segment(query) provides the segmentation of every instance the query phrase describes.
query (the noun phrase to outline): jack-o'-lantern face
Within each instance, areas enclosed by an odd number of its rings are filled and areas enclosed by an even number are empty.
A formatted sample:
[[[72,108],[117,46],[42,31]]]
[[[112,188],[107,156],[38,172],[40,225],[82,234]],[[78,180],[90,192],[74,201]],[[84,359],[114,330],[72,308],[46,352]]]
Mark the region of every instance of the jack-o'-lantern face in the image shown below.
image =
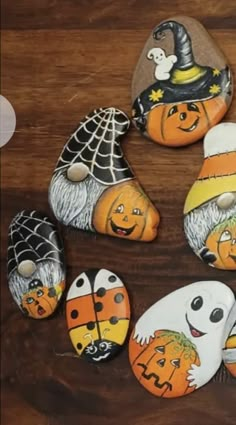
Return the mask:
[[[155,333],[156,338],[150,344],[138,349],[134,346],[135,342],[130,343],[129,351],[131,364],[134,374],[142,385],[153,394],[160,397],[172,398],[184,395],[194,391],[195,387],[189,387],[189,383],[187,377],[192,364],[200,365],[200,361],[194,345],[188,340],[184,334],[170,331],[159,331]]]
[[[216,260],[213,264],[216,268],[231,270],[236,270],[236,216],[222,223],[215,228],[213,230],[208,236],[206,243],[207,248],[216,255]]]
[[[219,96],[209,100],[184,103],[175,103],[157,106],[149,112],[147,120],[147,131],[149,135],[153,140],[165,145],[174,146],[186,145],[194,142],[203,137],[210,128],[219,122],[226,112],[227,108],[224,99]]]
[[[40,280],[36,279],[29,283],[29,291],[23,295],[22,302],[22,307],[24,312],[29,316],[36,319],[41,319],[50,316],[55,309],[58,301],[55,289],[53,287],[49,288],[43,285]]]
[[[159,214],[136,182],[135,181],[122,183],[105,191],[99,200],[95,210],[93,221],[95,229],[99,232],[108,234],[114,236],[135,240],[151,241],[156,237],[157,231],[157,227],[159,223]]]

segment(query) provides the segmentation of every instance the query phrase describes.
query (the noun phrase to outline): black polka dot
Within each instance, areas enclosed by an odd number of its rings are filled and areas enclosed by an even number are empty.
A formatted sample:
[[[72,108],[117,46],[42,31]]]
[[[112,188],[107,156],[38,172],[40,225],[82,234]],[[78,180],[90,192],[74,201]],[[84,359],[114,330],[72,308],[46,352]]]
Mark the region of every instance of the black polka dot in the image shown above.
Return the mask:
[[[103,304],[100,302],[96,302],[95,305],[95,311],[98,312],[102,311],[103,309]]]
[[[110,281],[108,282],[114,283],[117,279],[115,275],[110,275],[112,276],[109,276],[108,280]]]
[[[117,293],[114,297],[115,304],[116,303],[121,303],[123,300],[124,299],[124,295],[121,293]]]
[[[72,319],[76,319],[79,315],[79,314],[78,310],[72,310],[71,313],[71,317]]]
[[[76,344],[78,345],[77,346],[78,350],[80,350],[84,347],[83,346],[80,342]]]
[[[102,297],[105,296],[106,292],[106,289],[103,287],[102,287],[98,289],[96,294],[97,294],[98,297]]]
[[[84,280],[85,279],[81,278],[77,280],[76,285],[78,287],[82,287],[84,283]]]
[[[88,322],[87,325],[87,329],[89,330],[93,330],[95,327],[95,323],[91,321],[92,322]]]
[[[117,324],[119,320],[116,316],[112,316],[109,321],[111,325],[112,324],[113,325]]]

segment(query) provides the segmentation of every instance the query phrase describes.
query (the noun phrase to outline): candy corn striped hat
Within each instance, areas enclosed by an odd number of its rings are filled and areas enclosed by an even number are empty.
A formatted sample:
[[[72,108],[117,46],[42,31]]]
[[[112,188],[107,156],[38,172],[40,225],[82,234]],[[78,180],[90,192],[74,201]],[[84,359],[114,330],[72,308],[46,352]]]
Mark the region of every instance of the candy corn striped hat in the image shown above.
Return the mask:
[[[188,213],[194,209],[214,198],[224,193],[231,192],[236,192],[236,123],[221,123],[210,130],[205,137],[204,142],[204,161],[203,166],[197,179],[190,191],[186,199],[184,209],[184,214]]]

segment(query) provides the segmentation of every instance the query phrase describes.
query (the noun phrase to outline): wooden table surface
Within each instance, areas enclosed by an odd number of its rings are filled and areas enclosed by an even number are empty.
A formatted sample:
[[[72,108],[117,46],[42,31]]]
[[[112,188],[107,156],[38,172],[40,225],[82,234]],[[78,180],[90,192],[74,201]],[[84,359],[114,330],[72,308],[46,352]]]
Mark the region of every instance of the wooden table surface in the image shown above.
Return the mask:
[[[53,318],[40,322],[24,318],[10,296],[6,275],[7,229],[12,217],[21,209],[38,209],[46,212],[52,217],[48,204],[47,191],[52,172],[63,145],[84,115],[94,108],[102,106],[115,106],[130,114],[130,89],[133,71],[142,48],[152,28],[161,20],[177,14],[190,15],[200,20],[208,29],[229,60],[232,69],[236,74],[236,0],[191,0],[148,0],[37,0],[3,0],[2,65],[2,94],[10,100],[16,112],[17,126],[14,136],[2,150],[2,250],[1,259],[2,281],[1,285],[2,347],[2,425],[94,425],[163,425],[201,424],[208,425],[235,425],[236,382],[221,370],[212,382],[189,396],[174,400],[157,399],[143,389],[133,375],[128,363],[127,346],[110,364],[92,365],[76,358],[67,333],[65,317],[65,301]],[[110,269],[123,277],[130,295],[132,308],[131,329],[138,318],[152,303],[177,288],[198,280],[216,279],[224,282],[236,290],[235,273],[215,270],[200,262],[188,246],[184,236],[182,211],[185,198],[202,164],[202,142],[180,149],[168,149],[145,140],[132,128],[123,143],[123,149],[137,176],[148,194],[160,211],[162,218],[158,239],[149,244],[120,240],[100,235],[89,234],[60,227],[65,243],[68,275],[67,288],[78,274],[90,267],[102,267]],[[236,96],[235,98],[225,120],[236,121]]]

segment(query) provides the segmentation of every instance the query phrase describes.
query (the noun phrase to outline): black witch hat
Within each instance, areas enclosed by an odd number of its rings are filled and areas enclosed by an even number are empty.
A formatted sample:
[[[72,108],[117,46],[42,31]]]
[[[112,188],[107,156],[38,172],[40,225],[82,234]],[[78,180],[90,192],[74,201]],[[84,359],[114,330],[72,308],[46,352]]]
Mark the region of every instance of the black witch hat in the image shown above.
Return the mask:
[[[153,33],[154,39],[159,40],[163,37],[164,31],[171,30],[174,37],[174,52],[177,58],[177,61],[170,72],[170,80],[157,81],[147,89],[143,91],[139,97],[135,101],[133,105],[133,117],[139,124],[139,119],[156,106],[171,103],[191,102],[210,99],[215,97],[224,92],[230,94],[230,89],[231,81],[230,72],[228,67],[222,70],[214,69],[208,66],[203,66],[196,63],[193,55],[191,39],[185,27],[180,23],[173,21],[166,21],[158,26]]]
[[[49,219],[40,213],[35,211],[22,211],[16,215],[9,226],[8,245],[8,277],[17,268],[22,261],[29,260],[35,263],[38,263],[44,261],[53,261],[63,265],[64,263],[64,256],[62,243],[58,233],[54,225],[50,221]]]
[[[88,169],[89,174],[99,182],[106,185],[112,185],[134,178],[133,174],[128,163],[124,157],[123,153],[120,147],[119,139],[126,133],[129,127],[130,123],[129,119],[125,113],[117,109],[112,107],[108,108],[100,108],[93,111],[82,120],[78,128],[68,141],[63,150],[55,169],[55,173],[59,172],[64,173],[71,165],[80,163],[85,165]]]

